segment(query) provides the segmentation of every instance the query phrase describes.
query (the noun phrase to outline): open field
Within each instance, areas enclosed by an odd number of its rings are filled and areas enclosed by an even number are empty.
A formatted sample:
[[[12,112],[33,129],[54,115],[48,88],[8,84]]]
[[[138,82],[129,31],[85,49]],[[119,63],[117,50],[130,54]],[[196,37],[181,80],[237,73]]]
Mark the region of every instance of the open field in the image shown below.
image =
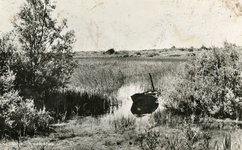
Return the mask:
[[[166,57],[161,57],[75,57],[78,62],[78,67],[76,68],[68,86],[67,91],[73,91],[66,100],[69,100],[68,109],[63,109],[63,112],[71,110],[69,120],[52,125],[53,130],[55,131],[46,136],[38,136],[31,138],[21,139],[19,145],[17,142],[1,141],[0,146],[4,149],[37,149],[41,150],[60,149],[104,150],[108,149],[113,150],[119,149],[136,150],[142,149],[146,150],[153,149],[176,150],[181,149],[199,149],[224,150],[231,146],[233,150],[240,150],[242,146],[242,133],[241,128],[237,123],[233,123],[229,120],[224,122],[209,118],[201,118],[196,121],[190,116],[181,116],[173,115],[165,111],[164,104],[169,101],[169,97],[175,89],[175,86],[180,83],[180,78],[183,73],[185,63],[195,57]],[[159,94],[158,100],[159,104],[158,108],[153,114],[140,118],[136,118],[130,111],[132,103],[130,96],[136,93],[152,90],[151,84],[149,78],[148,73],[152,74],[155,88]],[[107,107],[104,112],[100,111],[101,107]],[[103,105],[107,103],[109,107]]]
[[[174,58],[180,59],[178,58],[188,59],[196,55],[197,52],[203,49],[208,49],[206,48],[195,49],[193,48],[172,48],[170,49],[161,49],[141,50],[137,51],[133,50],[125,51],[116,51],[113,49],[107,50],[106,52],[100,51],[77,51],[75,55],[75,58],[91,57],[91,58],[96,57],[100,58],[101,57],[113,57],[118,58],[116,57],[127,58],[129,57],[134,58],[163,58],[159,60],[170,58]]]

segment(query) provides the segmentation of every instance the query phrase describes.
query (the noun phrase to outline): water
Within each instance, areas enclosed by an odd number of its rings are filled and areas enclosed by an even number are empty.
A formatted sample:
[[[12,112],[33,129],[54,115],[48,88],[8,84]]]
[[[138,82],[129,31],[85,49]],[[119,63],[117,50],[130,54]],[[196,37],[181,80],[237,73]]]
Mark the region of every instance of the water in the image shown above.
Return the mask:
[[[133,102],[131,98],[132,95],[138,93],[143,93],[144,91],[144,90],[140,84],[136,83],[129,83],[131,84],[124,85],[120,88],[119,89],[117,93],[117,99],[120,103],[121,101],[121,106],[113,111],[113,113],[107,114],[104,118],[103,116],[104,121],[106,119],[111,120],[116,118],[125,117],[125,118],[132,117],[136,117],[136,116],[132,114],[131,109]],[[142,117],[136,118],[139,125],[145,124],[148,122],[149,122],[151,114],[147,114]],[[163,106],[159,104],[159,106],[156,110],[156,111],[160,109],[164,109],[164,107]],[[159,97],[158,100],[159,101],[160,101]]]

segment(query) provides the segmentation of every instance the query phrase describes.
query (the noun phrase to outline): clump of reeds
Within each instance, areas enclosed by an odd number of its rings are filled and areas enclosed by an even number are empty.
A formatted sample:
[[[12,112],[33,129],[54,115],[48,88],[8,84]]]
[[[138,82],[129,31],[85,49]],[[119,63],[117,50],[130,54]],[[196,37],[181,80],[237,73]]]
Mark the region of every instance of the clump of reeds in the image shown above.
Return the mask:
[[[122,131],[130,129],[133,129],[135,127],[136,119],[136,118],[132,116],[124,117],[126,116],[123,116],[115,118],[112,120],[110,120],[110,124],[112,124],[116,131]]]

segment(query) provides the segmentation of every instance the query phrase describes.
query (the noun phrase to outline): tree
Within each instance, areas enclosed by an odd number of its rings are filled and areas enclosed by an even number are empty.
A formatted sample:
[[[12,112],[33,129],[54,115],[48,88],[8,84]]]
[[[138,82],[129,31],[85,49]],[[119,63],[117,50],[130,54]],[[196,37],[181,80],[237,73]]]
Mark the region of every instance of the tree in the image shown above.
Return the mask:
[[[26,98],[30,98],[43,97],[65,85],[68,81],[70,75],[73,71],[75,64],[73,60],[72,44],[75,42],[74,34],[73,30],[69,31],[65,30],[68,28],[67,23],[67,19],[62,20],[62,22],[58,24],[57,20],[53,19],[51,15],[56,6],[51,4],[49,0],[26,0],[26,3],[20,7],[20,11],[17,15],[17,21],[14,21],[13,23],[15,30],[19,43],[19,52],[17,53],[18,57],[18,61],[13,65],[13,69],[16,73],[16,82],[19,87]]]

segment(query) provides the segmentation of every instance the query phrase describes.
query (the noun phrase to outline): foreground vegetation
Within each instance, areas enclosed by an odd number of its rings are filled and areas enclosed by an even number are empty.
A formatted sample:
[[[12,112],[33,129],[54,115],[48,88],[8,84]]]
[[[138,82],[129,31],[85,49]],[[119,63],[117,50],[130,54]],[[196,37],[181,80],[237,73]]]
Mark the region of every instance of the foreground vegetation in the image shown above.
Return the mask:
[[[157,125],[155,121],[153,120],[148,121],[143,118],[140,120],[131,116],[128,117],[119,117],[113,120],[105,117],[99,118],[87,117],[70,120],[66,123],[58,124],[54,126],[56,132],[44,137],[38,136],[31,138],[26,137],[25,139],[21,139],[19,145],[18,142],[1,140],[1,144],[2,149],[18,149],[16,148],[25,149],[45,149],[49,150],[54,149],[101,149],[143,149],[147,150],[152,149],[176,150],[181,149],[188,149],[201,150],[205,149],[210,150],[228,150],[226,149],[240,150],[242,142],[241,140],[242,132],[239,128],[228,123],[220,123],[220,128],[215,124],[219,123],[214,120],[212,123],[208,121],[206,126],[190,123],[185,119],[178,116],[169,118],[167,118],[167,122]],[[205,128],[211,127],[211,129],[202,129]],[[177,122],[176,120],[179,120],[183,122]],[[163,111],[162,115],[165,115]],[[207,122],[203,121],[204,124]]]

